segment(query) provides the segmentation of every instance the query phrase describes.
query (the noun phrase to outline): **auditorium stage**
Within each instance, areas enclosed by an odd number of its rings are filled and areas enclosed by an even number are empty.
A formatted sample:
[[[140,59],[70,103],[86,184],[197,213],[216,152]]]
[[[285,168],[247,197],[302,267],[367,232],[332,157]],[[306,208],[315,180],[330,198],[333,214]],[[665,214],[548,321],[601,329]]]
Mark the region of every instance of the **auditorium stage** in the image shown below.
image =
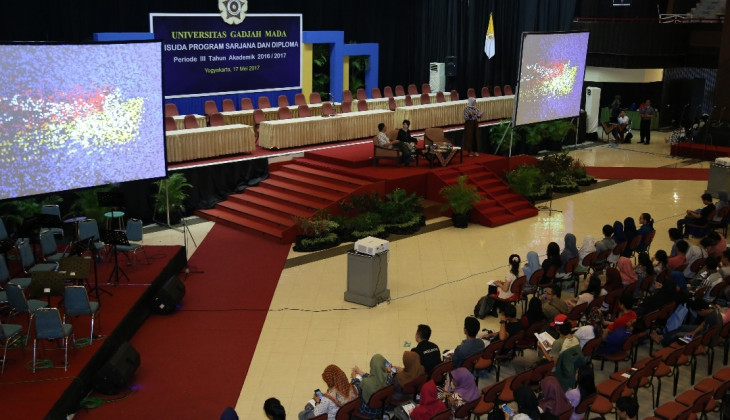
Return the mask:
[[[44,355],[39,342],[38,359],[51,359],[56,367],[32,371],[33,338],[35,327],[31,330],[31,336],[25,349],[9,349],[5,372],[0,378],[0,394],[2,398],[2,419],[51,418],[65,418],[65,414],[73,411],[91,388],[93,376],[108,360],[122,343],[130,339],[150,314],[151,301],[165,282],[182,271],[186,264],[185,249],[179,246],[146,246],[149,263],[142,252],[138,252],[136,264],[126,266],[126,258],[119,256],[119,264],[130,279],[121,278],[117,286],[106,284],[114,267],[113,259],[108,258],[98,265],[99,286],[113,294],[100,293],[101,305],[96,317],[95,332],[103,337],[93,340],[92,345],[72,349],[70,342],[68,371],[63,370],[63,349],[58,350],[52,343],[44,344],[47,350]],[[76,340],[89,337],[90,317],[86,316],[66,320],[73,324]],[[22,325],[26,332],[28,319],[24,316],[16,316],[9,322]],[[51,306],[58,306],[61,297],[52,297]],[[144,354],[140,354],[141,366],[144,367]],[[90,300],[96,300],[96,295],[90,294]],[[93,267],[91,285],[93,283]]]

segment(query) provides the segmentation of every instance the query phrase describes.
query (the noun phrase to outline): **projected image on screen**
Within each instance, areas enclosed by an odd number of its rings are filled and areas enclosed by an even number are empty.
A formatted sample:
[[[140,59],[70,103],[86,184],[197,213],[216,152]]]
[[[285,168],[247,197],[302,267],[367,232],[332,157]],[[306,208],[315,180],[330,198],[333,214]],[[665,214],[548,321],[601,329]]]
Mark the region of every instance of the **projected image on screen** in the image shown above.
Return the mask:
[[[159,42],[141,43],[78,45],[0,45],[0,199],[20,197],[120,182],[165,176],[165,158],[162,105],[161,46]]]
[[[515,120],[515,126],[576,116],[579,114],[588,42],[588,32],[582,33],[527,33],[523,35],[522,51]]]

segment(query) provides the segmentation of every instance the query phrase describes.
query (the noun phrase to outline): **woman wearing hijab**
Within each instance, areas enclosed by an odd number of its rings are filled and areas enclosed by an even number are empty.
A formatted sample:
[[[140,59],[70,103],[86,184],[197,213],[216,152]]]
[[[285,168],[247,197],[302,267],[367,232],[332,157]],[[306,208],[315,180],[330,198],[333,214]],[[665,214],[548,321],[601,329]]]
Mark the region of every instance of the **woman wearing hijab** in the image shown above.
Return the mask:
[[[514,399],[517,404],[518,413],[512,417],[512,420],[539,420],[541,415],[537,398],[532,390],[528,386],[523,386],[514,391]],[[507,419],[510,417],[506,416],[504,417]]]
[[[634,251],[629,248],[628,244],[632,244],[631,243],[637,235],[638,233],[634,219],[631,217],[626,217],[623,223],[623,233],[626,238],[627,242],[627,247],[625,247],[622,253],[623,256],[630,257]]]
[[[404,351],[402,359],[404,367],[397,372],[394,377],[393,382],[395,389],[393,399],[398,401],[410,399],[414,396],[410,394],[405,394],[402,392],[403,386],[421,375],[425,374],[425,370],[421,363],[419,354],[412,351]]]
[[[438,390],[433,380],[428,380],[422,387],[420,392],[419,405],[413,409],[409,416],[413,420],[428,420],[436,414],[440,413],[448,409],[447,408],[443,401],[439,400],[437,396]]]
[[[565,273],[565,269],[566,265],[570,260],[579,256],[579,252],[576,245],[577,241],[575,235],[571,233],[567,233],[564,238],[564,248],[560,255],[561,260],[562,264],[558,278],[570,278],[572,275],[572,273]]]
[[[622,285],[627,286],[638,281],[638,277],[631,261],[629,258],[621,256],[618,261],[617,265],[621,279]]]
[[[529,302],[527,311],[523,315],[522,319],[522,323],[524,328],[528,328],[529,326],[541,321],[544,321],[546,318],[542,309],[542,303],[539,297],[532,297]]]
[[[525,292],[531,292],[535,287],[530,286],[529,282],[531,277],[533,273],[541,268],[539,259],[539,255],[534,251],[529,251],[527,254],[527,261],[525,265],[522,269],[523,274],[526,276],[526,281]]]
[[[591,253],[596,251],[595,243],[595,239],[590,235],[586,235],[583,242],[581,247],[578,251],[579,263],[576,268],[576,272],[586,272],[590,267],[584,267],[582,264],[584,258]]]
[[[573,408],[569,401],[568,401],[562,388],[555,376],[546,376],[541,382],[541,387],[543,394],[543,398],[539,402],[539,407],[545,412],[549,412],[558,416]]]
[[[465,121],[464,128],[464,149],[468,151],[468,156],[479,156],[478,151],[479,140],[478,119],[482,116],[482,112],[475,105],[476,100],[473,96],[468,98],[468,103],[463,112]]]
[[[337,365],[328,365],[322,373],[322,378],[327,386],[327,391],[323,393],[321,397],[315,393],[313,399],[315,403],[312,409],[305,408],[305,411],[299,413],[299,420],[308,419],[326,413],[329,420],[334,420],[337,412],[342,405],[355,399],[358,397],[358,391],[348,380],[346,375]]]
[[[446,388],[444,394],[447,400],[447,404],[454,413],[463,405],[479,398],[481,394],[475,382],[474,377],[468,369],[462,367],[451,371],[451,383]]]
[[[372,395],[377,391],[392,383],[392,378],[386,366],[386,360],[381,354],[374,354],[370,361],[370,373],[364,373],[357,365],[353,369],[351,375],[353,379],[352,383],[357,389],[362,398],[362,402],[360,406],[359,411],[366,417],[371,418],[380,416],[381,410],[369,407],[368,403]]]

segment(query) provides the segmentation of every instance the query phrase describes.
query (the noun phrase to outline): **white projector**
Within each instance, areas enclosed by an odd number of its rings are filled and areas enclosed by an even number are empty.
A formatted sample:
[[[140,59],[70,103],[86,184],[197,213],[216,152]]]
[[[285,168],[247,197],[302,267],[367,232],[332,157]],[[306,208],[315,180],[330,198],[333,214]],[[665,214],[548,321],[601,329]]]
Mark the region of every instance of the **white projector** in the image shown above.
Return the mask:
[[[730,158],[724,157],[718,157],[717,159],[716,157],[715,164],[718,165],[728,167],[730,167]]]
[[[385,251],[389,251],[389,241],[370,236],[359,240],[354,244],[354,250],[359,253],[370,255],[375,255]]]

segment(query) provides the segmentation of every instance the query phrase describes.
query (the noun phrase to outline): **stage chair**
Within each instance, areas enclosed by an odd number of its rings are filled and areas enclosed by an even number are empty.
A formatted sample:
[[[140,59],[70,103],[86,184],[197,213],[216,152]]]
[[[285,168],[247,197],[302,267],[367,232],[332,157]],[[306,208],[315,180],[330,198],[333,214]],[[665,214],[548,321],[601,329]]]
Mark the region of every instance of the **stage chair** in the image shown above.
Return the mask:
[[[487,98],[491,96],[490,91],[489,93],[489,88],[488,86],[484,86],[481,90],[481,97],[483,98]]]
[[[455,90],[451,90],[450,95],[450,99],[451,101],[455,101],[459,100],[459,95],[458,91]]]
[[[398,96],[405,96],[405,91],[403,86],[401,85],[396,85],[395,88],[395,95]]]
[[[343,101],[341,104],[341,112],[343,113],[347,113],[352,112],[351,105],[352,105],[351,102],[347,102]]]
[[[42,229],[49,229],[53,234],[62,238],[64,237],[64,233],[62,227],[62,222],[60,209],[59,205],[55,204],[50,204],[41,206],[42,223],[45,222],[50,226],[43,226]]]
[[[90,328],[90,333],[89,346],[92,343],[94,334],[94,323],[96,314],[99,308],[99,302],[90,301],[85,286],[66,286],[64,292],[64,302],[65,310],[64,323],[65,321],[65,316],[69,316],[76,317],[84,315],[90,315],[91,319]]]
[[[426,94],[430,94],[431,92],[430,84],[428,83],[423,83],[422,85],[421,92]]]
[[[371,396],[367,404],[370,408],[375,409],[379,409],[380,411],[379,415],[375,418],[381,419],[385,413],[386,406],[387,401],[391,398],[394,392],[394,385],[391,384],[386,386],[375,392]],[[353,414],[352,418],[357,419],[370,419],[370,417],[365,416],[358,411],[360,410],[356,410]]]
[[[26,314],[28,317],[28,331],[24,342],[27,343],[33,319],[37,310],[48,306],[48,303],[37,299],[26,299],[25,294],[22,288],[15,284],[9,283],[5,286],[9,304],[12,309],[9,318],[13,318],[15,314]]]
[[[494,86],[493,90],[495,98],[496,97],[503,96],[502,91],[500,87],[501,86]]]
[[[222,110],[225,112],[236,111],[235,105],[232,99],[228,98],[223,100],[222,105]]]
[[[278,116],[279,120],[282,120],[291,119],[291,113],[288,107],[279,107],[278,110]]]
[[[376,167],[379,163],[379,160],[383,158],[395,159],[398,166],[400,164],[402,157],[402,152],[398,149],[392,149],[385,147],[381,147],[378,143],[377,136],[374,136],[373,139],[373,163]],[[396,129],[388,130],[387,135],[391,141],[396,139],[398,130]]]
[[[511,335],[505,340],[504,344],[503,351],[495,355],[494,363],[496,364],[496,380],[499,381],[501,370],[501,366],[511,361],[514,357],[516,353],[516,345],[519,341],[524,339],[524,330],[517,333],[512,335]],[[531,374],[531,371],[527,371],[528,374]]]
[[[359,111],[368,111],[368,105],[366,101],[364,100],[358,100],[357,105],[358,112]]]
[[[277,104],[279,108],[286,107],[290,106],[289,105],[288,99],[286,95],[279,95],[277,99]]]
[[[419,94],[417,88],[415,84],[409,84],[408,87],[408,94],[411,95],[417,95]]]
[[[0,241],[9,240],[9,235],[5,225],[2,219],[0,217]]]
[[[405,98],[405,105],[408,106],[413,106],[413,104],[412,99],[410,95],[406,95]]]
[[[220,113],[215,113],[211,115],[210,116],[210,126],[213,127],[220,126],[224,126],[226,125],[225,120],[222,114]]]
[[[512,87],[509,85],[504,85],[504,95],[513,95]]]
[[[87,219],[80,222],[78,227],[79,231],[79,240],[84,241],[93,238],[93,246],[99,251],[105,250],[105,245],[101,242],[100,237],[97,220],[93,219]]]
[[[359,101],[363,101],[367,100],[367,95],[366,97],[365,89],[361,88],[358,88],[356,92],[356,99]]]
[[[133,255],[136,263],[137,251],[142,250],[148,263],[149,263],[149,258],[143,244],[143,222],[139,219],[133,218],[128,220],[126,230],[127,239],[130,241],[130,245],[117,245],[117,251],[123,252],[131,264],[128,253],[131,252]]]
[[[243,110],[252,110],[254,109],[253,104],[250,97],[245,97],[240,99],[240,109]]]
[[[165,131],[173,131],[177,130],[177,126],[173,117],[171,116],[166,116],[165,119]]]
[[[300,104],[298,107],[298,117],[302,118],[303,117],[309,117],[311,116],[311,112],[309,108],[306,104]]]
[[[35,258],[31,249],[30,244],[26,241],[22,241],[18,246],[18,250],[20,255],[23,271],[27,274],[35,272],[44,271],[54,271],[57,267],[57,263],[35,263]]]
[[[309,100],[310,104],[315,104],[322,103],[321,97],[319,93],[320,92],[312,92],[311,91]]]
[[[4,256],[0,254],[0,284],[5,284],[5,283],[18,285],[23,289],[27,289],[31,281],[31,277],[23,278],[17,278],[10,280],[9,272],[6,261]],[[7,301],[7,296],[3,295],[1,301]]]
[[[192,129],[199,128],[198,125],[196,117],[193,115],[185,115],[184,120],[184,128],[187,129]]]
[[[374,99],[378,99],[383,97],[383,96],[379,88],[377,87],[375,87],[371,89],[371,97]]]
[[[587,342],[582,349],[583,354],[585,358],[586,363],[591,366],[593,366],[592,361],[597,352],[598,349],[603,341],[603,337],[599,336],[592,339]]]
[[[353,97],[351,91],[347,90],[343,90],[342,95],[342,102],[351,102],[353,101]]]
[[[262,96],[257,99],[258,109],[272,108],[268,97],[264,96]]]
[[[476,98],[476,94],[474,88],[468,88],[467,93],[467,98]]]
[[[436,97],[437,103],[441,103],[446,102],[446,100],[443,92],[439,91],[438,93],[437,91]]]
[[[388,102],[390,112],[391,111],[395,111],[397,106],[394,98],[391,96],[392,97],[388,97]]]
[[[334,111],[331,103],[330,102],[326,102],[322,104],[322,115],[328,116],[329,115],[333,115],[334,113]]]
[[[175,103],[166,103],[165,106],[165,117],[169,116],[171,117],[179,115],[179,112]]]
[[[53,233],[49,230],[41,230],[40,235],[40,241],[42,256],[44,261],[48,262],[59,263],[57,262],[67,254],[58,252],[58,246],[55,240]]]
[[[422,93],[420,96],[421,105],[428,104],[430,104],[430,95],[426,93]]]
[[[394,97],[392,88],[390,87],[392,86],[385,86],[384,89],[383,93],[384,97],[386,97],[390,98]]]
[[[256,109],[253,114],[254,122],[255,126],[254,127],[256,136],[258,139],[259,128],[260,124],[266,120],[264,112],[260,109]]]
[[[0,370],[0,374],[4,374],[4,369],[7,358],[7,350],[10,345],[13,345],[21,339],[22,326],[17,324],[4,324],[0,321],[0,342],[3,342],[4,346],[4,349],[2,361],[2,369]]]
[[[296,95],[295,93],[294,104],[297,105],[307,105],[306,99],[303,93],[297,93]]]
[[[207,100],[204,104],[204,114],[209,117],[211,115],[219,112],[217,106],[215,102],[211,100]]]
[[[68,365],[68,340],[69,336],[73,336],[73,329],[72,325],[63,323],[57,308],[41,308],[36,311],[35,317],[36,333],[33,344],[33,371],[35,374],[36,368],[37,340],[53,340],[62,339],[64,344],[64,371],[67,371]]]

